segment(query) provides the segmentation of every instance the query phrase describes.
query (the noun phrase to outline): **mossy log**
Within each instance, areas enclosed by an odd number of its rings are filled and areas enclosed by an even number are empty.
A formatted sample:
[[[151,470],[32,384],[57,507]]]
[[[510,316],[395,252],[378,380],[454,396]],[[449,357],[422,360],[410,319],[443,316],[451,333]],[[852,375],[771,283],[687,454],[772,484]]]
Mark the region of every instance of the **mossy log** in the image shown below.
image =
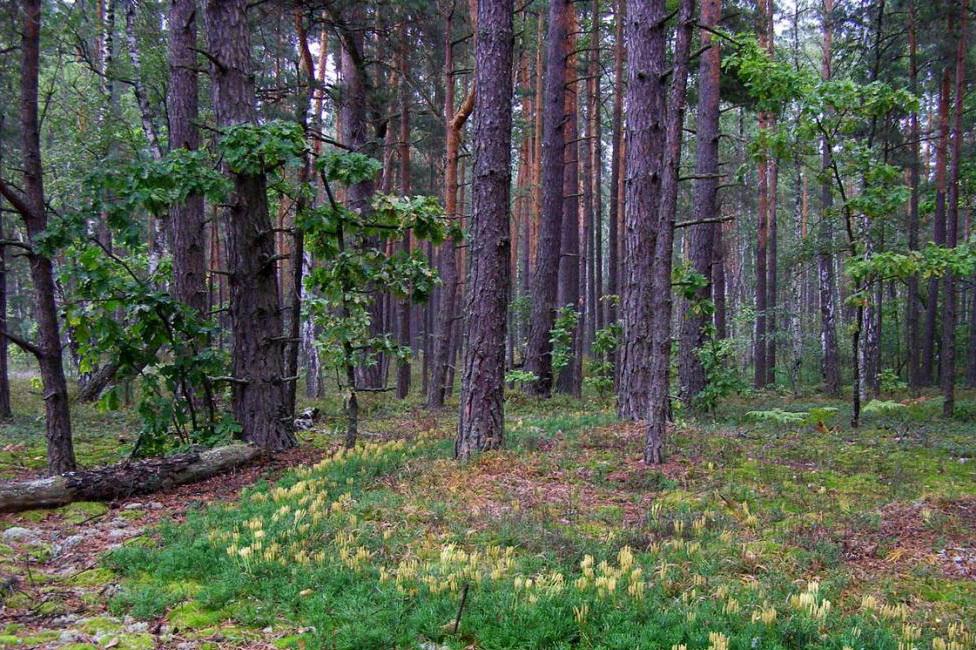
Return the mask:
[[[244,444],[236,444],[203,451],[182,453],[171,456],[134,461],[128,461],[105,467],[68,473],[34,480],[0,481],[0,512],[13,512],[32,509],[59,507],[75,501],[112,501],[155,492],[176,486],[196,482],[254,461],[264,452],[256,447]]]

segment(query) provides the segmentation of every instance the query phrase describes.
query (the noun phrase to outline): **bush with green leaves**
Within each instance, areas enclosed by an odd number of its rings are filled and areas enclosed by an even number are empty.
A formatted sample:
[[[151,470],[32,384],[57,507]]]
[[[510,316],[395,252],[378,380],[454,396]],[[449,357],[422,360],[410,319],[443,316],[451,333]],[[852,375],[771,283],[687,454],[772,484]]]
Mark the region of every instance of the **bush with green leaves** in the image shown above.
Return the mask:
[[[378,364],[381,354],[404,360],[410,353],[409,348],[400,345],[388,334],[376,335],[371,330],[371,307],[381,290],[412,302],[424,302],[440,279],[421,251],[387,253],[387,242],[409,237],[438,244],[449,238],[460,239],[460,231],[450,226],[437,199],[429,196],[402,197],[378,194],[373,197],[370,211],[359,212],[339,204],[334,197],[330,183],[338,182],[348,186],[371,180],[381,169],[381,162],[362,154],[337,151],[321,157],[316,165],[327,191],[328,201],[320,205],[311,205],[297,216],[297,225],[303,230],[307,249],[320,261],[304,280],[310,293],[305,302],[306,311],[320,328],[319,347],[327,364],[337,372],[337,380],[344,393],[346,408],[346,444],[352,447],[358,434],[358,401],[355,368]]]
[[[114,384],[101,394],[100,407],[112,410],[120,408],[122,383],[136,381],[139,398],[137,410],[143,423],[132,455],[152,455],[189,445],[212,445],[239,432],[239,425],[220,407],[221,387],[214,379],[227,375],[228,356],[209,344],[217,331],[215,323],[174,298],[167,289],[173,275],[170,259],[151,261],[137,217],[145,213],[161,218],[172,205],[184,201],[190,193],[201,193],[218,202],[229,187],[202,153],[177,149],[161,159],[101,169],[92,174],[77,205],[50,226],[38,243],[42,250],[62,251],[61,282],[69,294],[64,306],[64,319],[72,338],[80,372],[87,374],[104,367],[114,368]],[[88,223],[102,218],[112,235],[116,246],[110,248],[89,232]]]
[[[574,353],[574,335],[579,322],[579,313],[573,305],[567,305],[558,309],[550,335],[552,369],[554,376],[571,363]]]
[[[600,396],[604,397],[612,393],[614,388],[614,354],[619,345],[622,332],[622,325],[618,322],[614,322],[596,331],[592,347],[592,351],[594,359],[590,369],[590,374],[584,378],[584,384],[593,388]]]

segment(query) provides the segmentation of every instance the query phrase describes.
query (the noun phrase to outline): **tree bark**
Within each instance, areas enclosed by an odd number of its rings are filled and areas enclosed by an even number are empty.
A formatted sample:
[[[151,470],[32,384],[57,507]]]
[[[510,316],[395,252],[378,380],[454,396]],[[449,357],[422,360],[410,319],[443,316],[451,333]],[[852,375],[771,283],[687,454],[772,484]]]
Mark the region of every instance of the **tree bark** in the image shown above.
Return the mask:
[[[719,137],[720,67],[721,63],[720,42],[712,33],[721,18],[721,0],[702,0],[700,13],[702,53],[699,64],[698,101],[696,124],[696,178],[694,186],[694,220],[701,221],[719,216],[718,196],[719,175]],[[698,354],[709,338],[708,328],[709,320],[706,314],[691,309],[686,311],[682,324],[679,346],[679,397],[687,406],[706,387],[706,375]],[[690,235],[691,260],[694,270],[711,280],[716,256],[715,245],[715,233],[720,227],[720,223],[701,223],[692,227]],[[696,293],[695,300],[700,301],[708,300],[714,285],[710,282]]]
[[[938,104],[939,133],[936,145],[935,168],[935,209],[933,221],[933,242],[940,247],[946,243],[946,179],[947,151],[949,135],[949,122],[951,83],[950,69],[947,64],[942,71]],[[930,278],[928,284],[926,306],[926,327],[922,363],[921,378],[927,384],[931,384],[935,381],[937,339],[939,283],[937,278]]]
[[[410,96],[406,77],[408,64],[407,37],[405,29],[401,29],[401,38],[403,45],[399,54],[399,69],[398,88],[400,111],[398,142],[399,175],[400,191],[402,195],[409,196],[411,191],[410,164]],[[399,346],[407,347],[411,346],[411,329],[410,325],[411,303],[407,298],[397,303],[397,332]],[[409,360],[401,360],[397,367],[397,388],[396,392],[398,399],[405,399],[410,391],[411,375],[411,365]],[[406,234],[400,243],[399,250],[401,254],[409,255],[411,250],[410,234]]]
[[[946,246],[950,248],[956,247],[958,238],[960,191],[960,177],[962,162],[963,119],[967,44],[966,34],[969,3],[965,0],[959,0],[959,14],[956,20],[958,32],[958,41],[955,64],[954,108],[952,134],[952,156],[949,174]],[[941,386],[943,397],[943,417],[950,417],[954,414],[956,367],[956,350],[955,331],[957,320],[957,297],[954,274],[950,270],[944,276],[944,299],[941,365]]]
[[[274,237],[268,210],[267,182],[264,174],[235,173],[227,169],[234,187],[225,212],[228,263],[230,275],[230,312],[233,330],[232,370],[235,380],[232,385],[232,409],[247,441],[266,449],[277,450],[297,445],[288,406],[284,360],[284,338],[274,256]],[[212,58],[211,71],[214,110],[218,127],[223,128],[256,121],[246,0],[207,0],[206,13],[208,44]]]
[[[455,457],[468,458],[472,453],[500,447],[503,436],[504,358],[510,278],[509,259],[510,255],[509,210],[511,170],[513,24],[513,0],[479,0],[478,5],[476,51],[475,92],[478,99],[474,137],[470,266],[467,283],[460,410]]]
[[[908,384],[913,395],[917,395],[921,386],[919,342],[919,277],[913,274],[907,280],[906,313],[906,340],[908,375]],[[911,252],[919,249],[919,195],[920,173],[920,132],[918,110],[913,110],[910,115],[910,198],[908,220],[908,247]],[[917,38],[917,13],[916,0],[909,0],[908,36],[909,42],[909,81],[910,89],[913,94],[918,94]]]
[[[430,379],[428,383],[427,408],[439,408],[443,406],[448,389],[449,370],[454,358],[453,352],[455,348],[452,334],[457,316],[457,299],[459,288],[459,274],[456,248],[454,241],[447,241],[441,246],[440,257],[441,276],[443,288],[440,294],[440,304],[434,329],[433,354]],[[475,101],[475,91],[470,92],[459,108],[455,109],[454,95],[453,37],[449,15],[445,47],[445,100],[444,109],[446,152],[444,183],[445,214],[449,220],[461,223],[461,216],[458,206],[458,173],[461,130],[473,109]]]
[[[760,154],[758,165],[758,192],[757,239],[755,253],[755,308],[756,316],[754,340],[754,388],[761,389],[768,384],[767,342],[768,260],[770,161],[765,152]],[[758,11],[760,23],[758,36],[760,47],[769,51],[771,45],[770,30],[772,29],[770,17],[772,13],[771,0],[758,0]],[[771,115],[767,112],[760,112],[758,118],[760,132],[767,130],[771,127]]]
[[[263,453],[260,448],[250,445],[236,444],[197,452],[190,452],[162,458],[155,458],[134,462],[124,462],[111,466],[85,471],[62,473],[48,478],[22,481],[9,481],[0,486],[0,512],[16,512],[30,509],[59,507],[75,501],[109,501],[147,494],[202,480],[256,460]]]
[[[624,61],[625,46],[623,33],[627,0],[617,0],[615,8],[614,88],[611,134],[612,148],[610,167],[609,207],[608,218],[608,274],[607,293],[616,297],[607,303],[606,323],[613,323],[617,321],[617,299],[619,299],[621,271],[619,244],[620,238],[619,226],[620,218],[621,192],[620,193],[623,139]]]
[[[542,202],[533,284],[533,293],[530,334],[527,341],[525,369],[535,375],[536,380],[527,384],[526,389],[529,394],[548,398],[553,384],[550,336],[553,325],[561,249],[561,235],[564,210],[564,176],[566,67],[568,30],[567,21],[570,4],[569,0],[551,0],[549,10],[549,23],[547,33],[546,76],[543,112],[543,134],[541,170]]]
[[[619,357],[618,413],[623,419],[642,420],[650,413],[652,334],[654,325],[653,266],[660,225],[661,190],[666,132],[666,13],[664,0],[628,0],[625,36],[628,53],[628,79],[626,95],[627,124],[626,128],[625,235],[624,281],[621,294],[622,344]]]
[[[679,7],[677,33],[674,46],[674,60],[668,97],[664,157],[662,163],[661,193],[652,274],[652,316],[649,405],[645,434],[644,463],[658,464],[663,462],[667,423],[671,413],[669,383],[671,356],[671,329],[672,293],[671,286],[674,228],[679,186],[679,175],[691,38],[694,25],[694,0],[681,0]],[[662,0],[651,0],[646,4],[659,6],[653,8],[659,20],[663,20],[665,5]],[[628,13],[639,16],[639,10]],[[636,5],[643,0],[630,0]]]
[[[48,471],[52,474],[73,471],[76,465],[73,447],[67,388],[63,367],[61,338],[57,312],[53,265],[50,258],[33,251],[28,256],[34,295],[34,317],[37,325],[38,339],[36,344],[27,344],[26,350],[34,355],[38,362],[44,396]],[[23,194],[0,180],[0,191],[21,216],[31,245],[46,230],[48,219],[45,202],[39,133],[38,100],[41,12],[41,0],[26,0],[23,4],[23,27],[21,43],[21,76],[20,121],[22,144]]]
[[[595,337],[595,330],[603,328],[606,324],[606,313],[603,307],[604,284],[603,259],[603,211],[602,207],[603,187],[603,159],[601,105],[600,96],[601,91],[600,38],[600,0],[593,0],[592,7],[589,65],[590,86],[588,111],[590,144],[590,158],[592,170],[591,191],[593,227],[593,258],[592,265],[594,276],[592,280],[593,294],[589,311],[591,321],[591,337]]]
[[[556,308],[570,307],[576,311],[578,322],[571,335],[571,355],[568,364],[560,371],[556,381],[557,391],[579,397],[581,390],[581,361],[577,350],[581,334],[581,324],[580,259],[581,255],[580,232],[579,157],[581,145],[578,139],[577,57],[574,53],[576,49],[578,25],[574,6],[571,2],[566,9],[567,37],[565,46],[568,53],[566,59],[566,75],[567,81],[564,99],[564,155],[562,201],[563,210],[561,227],[557,298]]]
[[[169,141],[171,150],[183,148],[193,152],[199,148],[197,67],[195,51],[197,47],[197,6],[195,0],[172,0],[169,15],[170,40],[169,47],[169,85],[167,97],[167,111],[169,119]],[[175,297],[192,308],[200,315],[205,315],[207,311],[205,236],[204,196],[191,193],[183,204],[174,206],[170,212],[170,246],[173,256],[173,291]]]
[[[821,187],[821,222],[818,234],[818,281],[821,318],[821,331],[822,373],[826,395],[833,396],[840,396],[840,376],[838,342],[836,328],[837,313],[834,298],[836,291],[836,282],[833,257],[833,233],[832,214],[833,198],[832,183],[826,176],[832,164],[832,154],[828,139],[824,137],[821,144],[822,152],[821,168],[824,176]],[[824,80],[831,80],[832,67],[833,0],[824,0],[822,68],[821,75]]]

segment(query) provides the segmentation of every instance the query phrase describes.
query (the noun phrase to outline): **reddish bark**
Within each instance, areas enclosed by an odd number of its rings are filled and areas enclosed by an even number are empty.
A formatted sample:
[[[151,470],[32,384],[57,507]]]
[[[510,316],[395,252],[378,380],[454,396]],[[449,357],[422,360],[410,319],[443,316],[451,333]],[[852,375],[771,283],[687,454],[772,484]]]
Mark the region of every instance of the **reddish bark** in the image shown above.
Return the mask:
[[[533,282],[533,294],[530,335],[527,342],[525,368],[536,376],[536,380],[527,384],[527,392],[537,396],[549,397],[553,381],[552,372],[550,334],[553,325],[561,249],[561,234],[564,209],[564,176],[566,65],[567,17],[570,4],[568,0],[551,0],[547,38],[545,97],[543,108],[542,179],[542,208]]]
[[[475,452],[500,447],[503,435],[504,357],[510,280],[509,271],[509,207],[511,168],[513,21],[513,0],[479,0],[477,21],[475,90],[478,100],[475,122],[470,263],[463,336],[464,346],[458,434],[455,447],[455,457],[466,458]]]

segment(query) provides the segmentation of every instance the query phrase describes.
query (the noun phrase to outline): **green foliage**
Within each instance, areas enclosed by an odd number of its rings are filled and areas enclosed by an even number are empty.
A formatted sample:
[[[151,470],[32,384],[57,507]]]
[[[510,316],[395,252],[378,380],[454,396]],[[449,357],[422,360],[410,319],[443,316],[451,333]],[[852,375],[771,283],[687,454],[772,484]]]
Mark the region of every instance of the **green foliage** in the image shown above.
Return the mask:
[[[895,370],[890,368],[883,368],[879,374],[879,378],[880,390],[886,393],[890,393],[907,389],[908,385],[907,382],[903,381]]]
[[[914,275],[919,276],[923,279],[940,278],[949,273],[961,276],[968,276],[976,271],[976,242],[970,241],[951,248],[930,243],[920,250],[902,252],[894,251],[878,252],[866,257],[852,258],[847,260],[846,265],[847,272],[856,280],[863,283],[870,281],[904,280]]]
[[[505,373],[505,382],[513,384],[518,384],[522,386],[532,383],[538,380],[538,377],[533,372],[519,369],[514,369]]]
[[[552,365],[553,375],[557,374],[563,369],[568,366],[574,355],[573,345],[575,332],[579,322],[579,314],[573,305],[567,305],[558,309],[550,335]]]
[[[89,373],[108,363],[116,367],[114,383],[104,392],[99,403],[104,410],[118,410],[122,404],[121,394],[126,383],[135,382],[140,400],[137,408],[142,424],[133,454],[140,455],[158,454],[183,445],[211,444],[228,438],[240,429],[230,416],[217,410],[218,391],[211,378],[227,375],[227,356],[208,343],[216,334],[216,324],[172,297],[167,287],[172,279],[171,260],[151,260],[139,228],[139,217],[146,213],[161,214],[193,193],[202,193],[216,200],[228,189],[225,182],[200,153],[177,150],[158,161],[147,161],[116,167],[108,165],[92,174],[75,209],[50,225],[40,244],[43,250],[57,249],[65,260],[60,267],[61,284],[71,292],[64,306],[64,318],[73,339],[80,372]],[[123,245],[112,251],[89,234],[87,224],[100,219],[104,214],[115,241]]]
[[[768,410],[760,410],[748,411],[745,415],[749,418],[756,421],[770,424],[787,425],[801,425],[806,423],[808,414],[805,412],[798,412],[786,411],[779,408]]]
[[[309,314],[322,329],[319,344],[329,365],[338,369],[375,365],[383,353],[405,359],[410,353],[409,348],[400,346],[388,335],[377,336],[372,333],[370,309],[379,290],[391,291],[394,295],[415,302],[425,301],[439,280],[422,251],[387,253],[386,242],[412,235],[417,239],[441,243],[449,237],[457,239],[460,233],[448,225],[440,205],[434,197],[405,197],[375,195],[371,210],[362,214],[333,202],[309,208],[297,216],[297,224],[304,231],[306,247],[320,262],[307,276],[305,281],[310,293],[305,303]],[[332,152],[316,162],[326,180],[347,183],[357,183],[370,179],[381,167],[377,161],[356,153]]]
[[[316,160],[316,166],[319,171],[324,173],[329,180],[341,183],[348,186],[372,180],[382,169],[381,162],[364,154],[337,150],[328,153]]]
[[[238,174],[251,175],[265,174],[286,164],[300,162],[307,149],[307,142],[301,126],[296,123],[278,120],[260,124],[247,122],[228,127],[221,136],[219,148],[222,156],[231,171]]]
[[[135,455],[153,455],[186,444],[210,444],[226,439],[239,430],[230,416],[215,411],[213,377],[226,374],[227,357],[207,342],[216,334],[216,326],[171,296],[164,287],[170,272],[168,263],[150,275],[145,254],[133,254],[124,258],[106,254],[96,245],[79,243],[68,248],[67,263],[62,267],[63,283],[73,285],[73,300],[65,306],[65,321],[77,343],[80,371],[93,372],[101,363],[117,366],[115,384],[103,393],[100,405],[109,411],[121,408],[121,392],[125,381],[138,381],[140,399],[137,410],[143,423],[135,451]]]
[[[885,417],[902,414],[906,413],[908,409],[907,405],[895,401],[887,400],[872,400],[862,408],[862,414],[868,416],[875,415]]]
[[[746,386],[735,366],[735,345],[731,339],[716,339],[714,333],[714,326],[708,323],[709,333],[705,343],[697,352],[698,358],[704,369],[706,380],[704,389],[693,397],[696,407],[709,412],[714,411],[720,400],[744,390]]]
[[[584,384],[593,387],[598,394],[604,397],[612,393],[614,386],[614,377],[615,369],[613,361],[615,352],[618,348],[622,331],[622,326],[618,321],[596,331],[592,346],[592,350],[595,360],[591,367],[591,374],[584,379]]]
[[[755,37],[744,37],[740,35],[737,39],[737,46],[723,56],[722,67],[725,73],[737,79],[748,92],[756,104],[755,109],[759,111],[780,112],[785,104],[802,96],[810,81],[810,73],[804,70],[797,70],[790,62],[774,60],[766,49],[761,47]]]

